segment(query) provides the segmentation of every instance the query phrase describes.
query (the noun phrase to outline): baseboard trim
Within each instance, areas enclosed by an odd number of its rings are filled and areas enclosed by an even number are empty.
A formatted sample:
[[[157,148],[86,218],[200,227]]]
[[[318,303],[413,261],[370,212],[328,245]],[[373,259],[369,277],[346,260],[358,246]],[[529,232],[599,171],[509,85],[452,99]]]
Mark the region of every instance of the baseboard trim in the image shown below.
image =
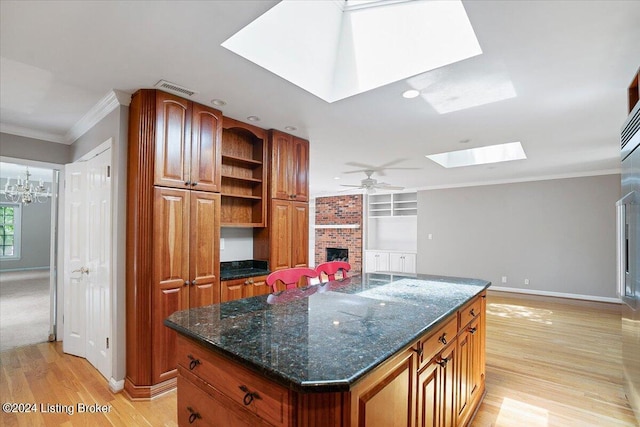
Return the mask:
[[[124,386],[125,382],[124,379],[118,381],[113,378],[109,378],[109,386],[110,390],[114,393],[118,393],[124,390]]]
[[[591,301],[613,303],[619,304],[623,302],[618,298],[596,296],[564,293],[527,289],[523,289],[504,287],[496,287],[492,285],[489,290],[499,291],[500,292],[517,293],[541,296],[545,296],[563,298],[584,300]]]

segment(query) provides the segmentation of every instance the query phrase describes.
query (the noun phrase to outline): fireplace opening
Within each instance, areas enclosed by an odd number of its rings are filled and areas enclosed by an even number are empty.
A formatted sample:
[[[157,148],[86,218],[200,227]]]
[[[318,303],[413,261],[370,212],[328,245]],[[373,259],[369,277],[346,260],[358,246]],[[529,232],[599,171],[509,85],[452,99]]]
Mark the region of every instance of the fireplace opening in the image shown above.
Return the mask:
[[[348,262],[348,248],[326,248],[326,261],[330,262],[331,261],[343,261]]]

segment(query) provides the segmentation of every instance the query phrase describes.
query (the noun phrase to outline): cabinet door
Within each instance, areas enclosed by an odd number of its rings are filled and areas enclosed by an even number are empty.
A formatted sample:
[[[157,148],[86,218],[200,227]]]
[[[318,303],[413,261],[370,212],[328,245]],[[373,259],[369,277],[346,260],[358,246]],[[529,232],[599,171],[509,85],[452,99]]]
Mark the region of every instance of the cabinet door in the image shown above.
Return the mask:
[[[471,322],[460,334],[458,338],[458,388],[456,391],[456,401],[458,421],[466,423],[472,414],[471,412],[474,407],[473,403],[477,398],[482,389],[482,374],[483,370],[482,363],[482,330],[480,326],[481,319],[478,317]]]
[[[156,130],[155,153],[154,185],[178,188],[190,188],[189,171],[190,166],[191,136],[191,102],[170,94],[160,91],[156,91]]]
[[[404,268],[402,271],[405,273],[415,273],[417,272],[416,265],[416,254],[412,253],[405,253],[403,254],[404,258]]]
[[[454,341],[438,355],[433,358],[418,374],[417,411],[418,427],[452,427],[456,425],[455,396],[457,353],[457,347]]]
[[[152,316],[152,347],[158,350],[152,353],[152,380],[156,383],[175,377],[177,364],[175,351],[168,351],[176,347],[176,332],[164,326],[163,320],[176,311],[188,308],[189,294],[188,280],[189,272],[189,191],[155,187],[154,192],[153,240],[153,267]]]
[[[390,257],[388,252],[378,252],[376,256],[376,271],[389,271],[390,269]]]
[[[270,260],[271,260],[270,267],[271,271],[291,267],[291,225],[292,220],[291,215],[291,203],[289,202],[273,199],[271,206],[271,217],[270,221],[272,230],[270,231],[271,237],[270,245],[271,249]]]
[[[297,201],[301,201],[308,202],[309,198],[309,185],[308,181],[309,161],[309,141],[300,138],[293,137],[292,147],[293,163],[292,167],[294,172],[291,177],[291,187],[293,198]]]
[[[192,188],[202,191],[217,192],[221,192],[221,170],[220,172],[221,158],[222,114],[220,111],[194,103],[192,109],[190,172],[189,179]]]
[[[307,203],[291,202],[292,227],[291,236],[291,240],[289,245],[291,249],[291,262],[290,267],[306,267],[308,264],[308,248],[309,218],[308,205]]]
[[[389,253],[389,265],[390,271],[397,272],[404,272],[404,265],[405,267],[404,258],[404,254],[400,253]]]
[[[271,135],[271,197],[277,199],[286,200],[290,200],[293,193],[291,186],[291,176],[296,172],[293,168],[292,143],[292,136],[281,132],[272,130]]]
[[[232,280],[226,280],[221,282],[220,302],[225,302],[240,299],[244,297],[245,279],[236,279]]]
[[[380,427],[415,427],[415,385],[417,368],[416,353],[411,349],[407,349],[382,369],[374,373],[358,387],[352,391],[351,416],[351,426]]]
[[[196,191],[190,191],[190,256],[189,260],[191,285],[189,299],[190,307],[195,307],[214,304],[219,302],[220,295],[219,288],[219,242],[220,198],[219,194]]]
[[[261,277],[256,277],[248,279],[249,284],[248,282],[245,286],[245,297],[250,297],[269,294],[271,292],[271,288],[266,284],[266,276],[259,276]]]
[[[376,271],[376,256],[377,252],[370,251],[366,251],[365,254],[365,272],[367,273],[371,273]]]

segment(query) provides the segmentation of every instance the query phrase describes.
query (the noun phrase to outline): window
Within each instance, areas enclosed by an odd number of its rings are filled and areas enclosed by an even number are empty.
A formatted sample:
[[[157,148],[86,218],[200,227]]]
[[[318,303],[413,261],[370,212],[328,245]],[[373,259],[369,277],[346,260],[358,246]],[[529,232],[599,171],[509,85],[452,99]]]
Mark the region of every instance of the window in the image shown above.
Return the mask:
[[[0,259],[20,259],[20,233],[21,205],[17,204],[0,203]]]

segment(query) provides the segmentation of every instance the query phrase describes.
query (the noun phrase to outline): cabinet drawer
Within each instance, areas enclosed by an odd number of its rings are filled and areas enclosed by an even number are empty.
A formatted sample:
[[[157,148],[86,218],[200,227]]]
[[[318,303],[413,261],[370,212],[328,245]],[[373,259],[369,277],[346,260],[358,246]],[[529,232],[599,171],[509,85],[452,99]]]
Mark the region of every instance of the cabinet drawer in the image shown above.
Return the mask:
[[[446,321],[445,325],[439,329],[422,343],[422,349],[421,364],[428,362],[438,353],[444,349],[448,344],[454,340],[457,334],[457,318],[455,315]]]
[[[467,324],[479,316],[481,312],[481,299],[482,298],[478,297],[466,306],[458,311],[460,319],[459,328],[460,330],[464,328]]]
[[[245,427],[264,426],[268,425],[253,414],[245,410],[217,391],[203,382],[198,381],[198,386],[179,374],[178,381],[177,409],[178,415],[178,425],[183,426],[191,425],[196,426]]]
[[[276,384],[263,379],[249,371],[206,349],[202,346],[190,340],[178,335],[178,363],[186,370],[192,373],[235,402],[260,417],[275,425],[287,425],[289,419],[290,401],[289,393],[287,389]]]

